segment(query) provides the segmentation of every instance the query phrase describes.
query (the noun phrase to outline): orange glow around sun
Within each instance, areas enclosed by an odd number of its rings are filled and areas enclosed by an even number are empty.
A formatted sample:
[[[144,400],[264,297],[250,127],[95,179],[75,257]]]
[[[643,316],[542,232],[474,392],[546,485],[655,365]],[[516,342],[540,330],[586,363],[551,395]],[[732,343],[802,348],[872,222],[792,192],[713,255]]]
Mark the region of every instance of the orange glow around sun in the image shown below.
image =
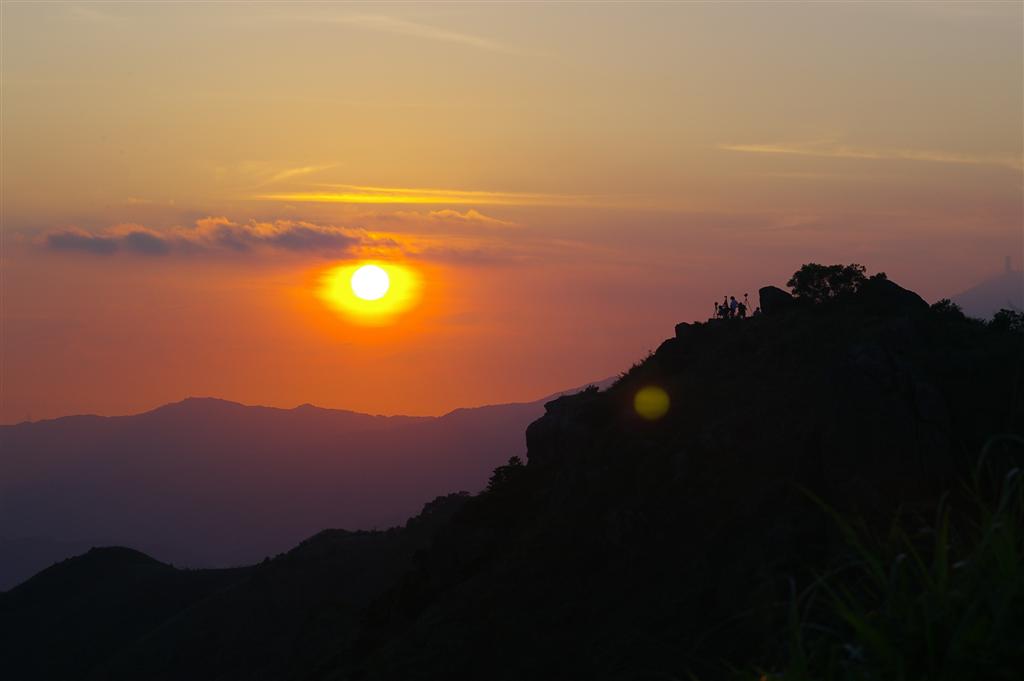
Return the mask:
[[[380,326],[393,323],[401,314],[413,308],[419,302],[421,291],[421,280],[416,271],[407,266],[391,262],[360,262],[336,266],[329,269],[320,277],[318,296],[326,305],[354,323],[370,326]]]

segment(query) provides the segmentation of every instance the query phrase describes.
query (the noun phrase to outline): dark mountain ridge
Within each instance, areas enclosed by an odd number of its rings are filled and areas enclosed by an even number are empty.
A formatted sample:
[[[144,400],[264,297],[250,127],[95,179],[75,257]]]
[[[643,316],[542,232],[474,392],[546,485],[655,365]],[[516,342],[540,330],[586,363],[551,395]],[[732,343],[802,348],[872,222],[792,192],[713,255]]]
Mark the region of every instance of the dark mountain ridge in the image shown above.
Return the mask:
[[[89,604],[108,618],[131,614],[134,601],[101,588],[100,578],[75,578],[74,588],[36,587],[34,579],[0,597],[0,659],[8,660],[9,678],[184,679],[628,679],[733,678],[731,670],[786,664],[786,627],[795,595],[847,554],[844,533],[820,504],[876,528],[887,528],[896,514],[929,519],[945,504],[966,504],[959,482],[974,469],[984,448],[990,461],[1020,457],[1016,443],[1024,434],[1024,341],[1019,334],[965,318],[948,306],[932,306],[889,281],[873,279],[853,295],[818,305],[800,304],[776,289],[761,296],[773,301],[758,318],[678,325],[676,334],[604,392],[590,389],[550,401],[526,432],[528,462],[511,461],[495,470],[484,493],[441,498],[403,528],[380,532],[323,532],[287,554],[237,573],[214,595],[195,587],[196,598],[148,629],[108,630],[98,647],[112,652],[81,664],[61,653],[46,658],[69,674],[47,676],[36,651],[40,640],[81,641],[87,634],[82,623],[64,617],[72,602]],[[671,405],[662,419],[646,420],[633,408],[638,390],[654,386],[667,393]],[[1006,647],[983,678],[1013,679],[1024,650]],[[981,657],[947,660],[947,678],[970,678]],[[48,627],[23,625],[26,613],[51,613]]]

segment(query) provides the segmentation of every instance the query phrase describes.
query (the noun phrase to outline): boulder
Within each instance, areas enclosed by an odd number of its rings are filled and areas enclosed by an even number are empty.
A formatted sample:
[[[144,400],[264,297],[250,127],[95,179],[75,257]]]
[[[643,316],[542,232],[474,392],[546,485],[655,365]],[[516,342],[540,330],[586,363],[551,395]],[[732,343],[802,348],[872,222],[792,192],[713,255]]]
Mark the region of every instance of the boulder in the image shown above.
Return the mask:
[[[898,285],[893,281],[880,277],[872,277],[863,283],[858,290],[858,298],[871,311],[877,313],[892,313],[920,311],[927,310],[929,306],[919,295]]]
[[[784,310],[792,306],[795,302],[792,296],[784,290],[774,286],[766,286],[759,289],[759,296],[761,312],[765,314],[774,314]]]

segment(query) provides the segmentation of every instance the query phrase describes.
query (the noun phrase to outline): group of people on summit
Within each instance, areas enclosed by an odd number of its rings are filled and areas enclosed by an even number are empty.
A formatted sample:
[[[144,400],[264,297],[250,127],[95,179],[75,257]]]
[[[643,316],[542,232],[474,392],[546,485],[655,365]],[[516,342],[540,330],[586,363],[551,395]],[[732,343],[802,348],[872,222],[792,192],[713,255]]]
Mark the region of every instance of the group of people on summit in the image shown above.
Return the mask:
[[[715,309],[714,317],[725,319],[728,318],[746,318],[749,307],[748,293],[744,293],[742,302],[737,300],[734,296],[725,296],[721,305],[717,301],[713,304]],[[759,307],[754,310],[753,315],[757,315],[761,312]]]

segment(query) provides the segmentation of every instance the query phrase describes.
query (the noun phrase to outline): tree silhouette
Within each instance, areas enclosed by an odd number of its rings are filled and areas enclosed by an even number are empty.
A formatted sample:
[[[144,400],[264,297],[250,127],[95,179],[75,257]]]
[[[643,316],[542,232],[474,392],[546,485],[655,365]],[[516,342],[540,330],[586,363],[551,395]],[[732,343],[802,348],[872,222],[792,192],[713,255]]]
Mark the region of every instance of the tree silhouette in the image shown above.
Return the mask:
[[[956,303],[947,298],[944,298],[931,305],[931,309],[935,312],[948,318],[958,319],[964,319],[965,317],[961,307]]]
[[[823,265],[816,263],[806,263],[794,274],[787,283],[795,297],[815,303],[820,303],[854,293],[867,279],[865,275],[865,267],[855,263],[847,265]],[[871,278],[885,278],[885,273],[880,273]]]
[[[522,459],[518,456],[512,456],[506,465],[497,467],[493,472],[487,486],[487,491],[493,491],[505,485],[519,473],[523,470],[524,466]]]
[[[1024,333],[1024,313],[1015,310],[1003,308],[996,312],[989,323],[989,327],[1001,331],[1007,332]]]

